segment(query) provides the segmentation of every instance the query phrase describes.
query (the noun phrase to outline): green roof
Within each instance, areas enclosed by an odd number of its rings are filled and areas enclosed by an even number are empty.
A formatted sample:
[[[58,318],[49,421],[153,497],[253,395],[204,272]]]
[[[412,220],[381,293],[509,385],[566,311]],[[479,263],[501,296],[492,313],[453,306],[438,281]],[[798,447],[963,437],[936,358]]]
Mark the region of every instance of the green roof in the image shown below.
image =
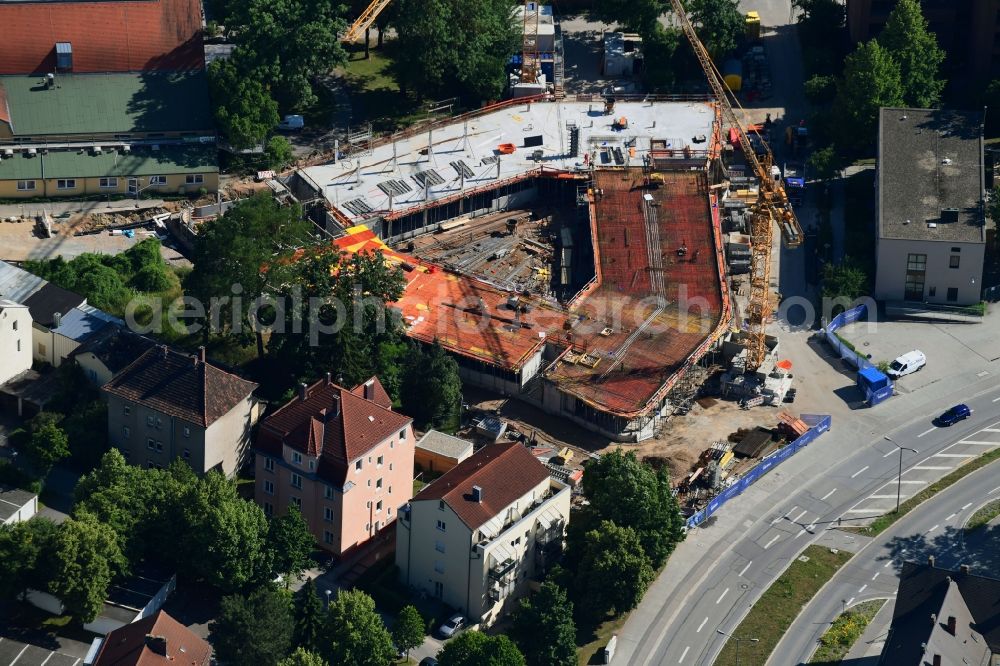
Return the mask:
[[[0,180],[43,179],[60,178],[81,178],[111,176],[118,177],[218,172],[217,153],[214,145],[191,145],[161,146],[160,150],[154,151],[147,147],[135,146],[130,153],[107,151],[98,155],[82,151],[52,151],[30,157],[18,152],[12,157],[0,159]]]
[[[48,135],[181,131],[213,131],[213,123],[209,106],[207,84],[204,72],[184,73],[140,72],[136,73],[84,74],[63,74],[56,76],[54,88],[47,87],[42,76],[0,76],[0,85],[5,90],[15,137],[37,137]]]

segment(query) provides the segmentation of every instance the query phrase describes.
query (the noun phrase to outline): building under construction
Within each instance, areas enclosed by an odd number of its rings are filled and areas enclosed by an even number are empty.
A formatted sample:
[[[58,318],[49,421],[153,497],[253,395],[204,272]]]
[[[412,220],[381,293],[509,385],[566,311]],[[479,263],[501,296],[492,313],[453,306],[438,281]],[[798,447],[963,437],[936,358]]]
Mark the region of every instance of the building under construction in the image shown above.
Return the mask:
[[[478,112],[378,140],[360,132],[324,164],[304,168],[295,175],[292,187],[301,194],[325,200],[327,228],[346,251],[381,251],[404,269],[408,285],[396,306],[412,338],[428,343],[437,341],[457,358],[464,381],[530,402],[622,442],[651,438],[672,409],[670,391],[729,329],[732,321],[719,216],[723,186],[714,184],[722,146],[718,106],[708,100],[648,99],[511,100]]]

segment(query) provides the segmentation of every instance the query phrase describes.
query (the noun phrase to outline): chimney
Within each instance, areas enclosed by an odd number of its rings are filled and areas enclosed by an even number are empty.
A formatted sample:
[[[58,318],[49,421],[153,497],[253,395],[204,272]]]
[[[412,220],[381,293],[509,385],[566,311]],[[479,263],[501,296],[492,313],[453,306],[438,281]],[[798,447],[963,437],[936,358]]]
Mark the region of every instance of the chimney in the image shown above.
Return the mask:
[[[483,491],[481,487],[477,485],[472,486],[472,498],[474,502],[481,503],[483,496]]]
[[[374,380],[368,380],[364,385],[364,398],[367,400],[374,400]]]
[[[337,419],[340,415],[341,402],[339,396],[334,396],[332,400],[332,405],[329,413],[330,418]]]
[[[300,383],[299,388],[299,392],[298,390],[300,400],[306,400],[307,396],[307,385],[304,383]]]
[[[59,328],[61,324],[62,316],[59,312],[53,312],[53,329]]]
[[[163,657],[167,657],[167,637],[160,635],[146,634],[146,646],[154,653]]]
[[[936,624],[937,622],[937,615],[932,613],[930,616],[931,624],[932,626]]]
[[[160,347],[162,354],[162,358],[164,359],[168,358],[168,347],[165,345],[161,345]]]
[[[332,384],[332,373],[327,371],[326,376],[326,382],[327,386]]]
[[[203,346],[199,346],[198,351],[198,359],[203,365],[206,361],[206,348]]]
[[[961,564],[960,567],[960,572],[967,575],[970,574],[970,566],[966,564]]]
[[[946,629],[951,635],[956,636],[956,626],[957,622],[955,616],[948,616],[947,620]]]
[[[931,556],[928,556],[928,562],[929,566],[934,567],[935,565],[935,558],[933,555],[929,555]]]
[[[942,666],[942,660],[941,655],[937,654],[933,654],[932,666]]]

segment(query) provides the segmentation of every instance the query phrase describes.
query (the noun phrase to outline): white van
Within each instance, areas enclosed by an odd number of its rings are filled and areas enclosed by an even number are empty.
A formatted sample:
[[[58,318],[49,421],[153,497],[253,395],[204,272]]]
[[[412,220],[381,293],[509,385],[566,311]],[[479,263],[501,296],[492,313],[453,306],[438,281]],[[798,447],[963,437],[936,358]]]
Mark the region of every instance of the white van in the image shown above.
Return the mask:
[[[926,357],[924,353],[918,350],[913,350],[895,359],[889,366],[887,374],[894,379],[916,372],[923,368],[926,363]]]
[[[300,115],[286,115],[277,125],[277,130],[288,131],[296,131],[304,129],[304,118]]]

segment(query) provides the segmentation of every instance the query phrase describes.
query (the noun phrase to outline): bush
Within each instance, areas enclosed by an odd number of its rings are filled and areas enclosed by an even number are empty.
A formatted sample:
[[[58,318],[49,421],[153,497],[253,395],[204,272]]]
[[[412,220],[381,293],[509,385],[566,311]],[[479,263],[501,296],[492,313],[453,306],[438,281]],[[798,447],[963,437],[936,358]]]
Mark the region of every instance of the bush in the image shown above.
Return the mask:
[[[148,265],[138,271],[132,281],[132,285],[140,291],[149,292],[159,292],[164,291],[170,288],[171,282],[167,273],[166,268],[162,266]]]
[[[805,94],[810,103],[817,105],[822,105],[833,101],[836,94],[836,80],[834,76],[814,75],[805,82]]]
[[[272,136],[268,142],[265,151],[268,168],[275,170],[279,170],[291,163],[294,158],[291,145],[285,137],[281,136]]]

